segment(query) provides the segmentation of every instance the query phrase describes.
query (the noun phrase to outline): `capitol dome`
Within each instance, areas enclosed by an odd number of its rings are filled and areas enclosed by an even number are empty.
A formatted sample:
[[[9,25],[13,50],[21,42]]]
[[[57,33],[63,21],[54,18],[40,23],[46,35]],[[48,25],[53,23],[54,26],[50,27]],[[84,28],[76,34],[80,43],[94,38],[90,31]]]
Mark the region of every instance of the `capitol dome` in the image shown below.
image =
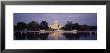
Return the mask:
[[[50,24],[50,28],[55,29],[53,30],[58,30],[62,27],[58,21],[59,20],[55,20],[51,26]]]

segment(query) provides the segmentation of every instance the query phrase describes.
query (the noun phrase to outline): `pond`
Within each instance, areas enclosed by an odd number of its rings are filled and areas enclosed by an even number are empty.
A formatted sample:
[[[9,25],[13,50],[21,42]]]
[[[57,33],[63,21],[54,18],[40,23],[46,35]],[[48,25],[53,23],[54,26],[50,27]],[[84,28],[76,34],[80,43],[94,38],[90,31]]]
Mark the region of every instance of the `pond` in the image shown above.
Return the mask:
[[[15,32],[14,35],[14,40],[97,40],[97,34],[95,32],[89,33],[91,32],[79,32],[75,33],[63,32],[58,31],[54,31],[52,32],[45,32],[47,33],[43,32],[25,32],[27,33],[23,32],[22,33],[20,32]]]

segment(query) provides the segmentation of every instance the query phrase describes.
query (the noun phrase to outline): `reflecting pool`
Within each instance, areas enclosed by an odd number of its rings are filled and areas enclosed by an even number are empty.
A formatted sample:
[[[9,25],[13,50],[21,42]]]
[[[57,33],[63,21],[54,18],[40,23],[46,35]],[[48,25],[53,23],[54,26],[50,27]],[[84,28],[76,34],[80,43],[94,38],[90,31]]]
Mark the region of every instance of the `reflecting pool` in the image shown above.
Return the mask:
[[[14,40],[97,40],[97,34],[94,32],[90,32],[92,33],[88,32],[79,32],[75,33],[65,32],[57,31],[54,31],[50,32],[15,32],[14,35]]]

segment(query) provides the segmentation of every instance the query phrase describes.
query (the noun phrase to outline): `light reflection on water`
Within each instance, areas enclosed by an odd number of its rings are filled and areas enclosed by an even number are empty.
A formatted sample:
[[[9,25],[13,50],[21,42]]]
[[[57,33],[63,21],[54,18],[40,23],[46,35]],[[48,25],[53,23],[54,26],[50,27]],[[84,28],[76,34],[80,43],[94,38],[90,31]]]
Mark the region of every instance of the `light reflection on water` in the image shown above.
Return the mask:
[[[79,33],[64,33],[57,31],[53,31],[55,32],[47,33],[42,33],[34,32],[36,33],[32,32],[24,33],[21,34],[20,32],[16,32],[14,35],[14,40],[97,40],[97,34],[93,33],[91,34],[86,32],[84,33],[85,32]]]
[[[48,37],[49,40],[66,40],[66,37],[62,35],[62,33],[57,31],[53,31],[55,32],[50,33]]]

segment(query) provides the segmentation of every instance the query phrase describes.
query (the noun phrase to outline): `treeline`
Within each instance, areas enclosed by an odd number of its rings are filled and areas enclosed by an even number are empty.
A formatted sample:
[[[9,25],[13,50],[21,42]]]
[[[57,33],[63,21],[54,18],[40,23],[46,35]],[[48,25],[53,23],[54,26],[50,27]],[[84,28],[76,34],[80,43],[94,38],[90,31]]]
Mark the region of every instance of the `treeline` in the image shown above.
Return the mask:
[[[14,26],[14,30],[21,31],[25,30],[34,31],[44,30],[48,30],[49,29],[48,24],[46,21],[42,21],[40,24],[37,22],[33,21],[27,24],[23,22],[18,22],[16,26]]]
[[[68,31],[69,30],[76,30],[83,31],[87,30],[85,31],[90,31],[97,30],[97,26],[89,26],[85,24],[86,25],[80,25],[77,23],[72,23],[71,21],[67,21],[67,22],[61,29]]]
[[[27,24],[23,22],[18,22],[17,25],[14,25],[14,30],[19,31],[25,31],[23,30],[33,31],[46,30],[53,30],[53,29],[49,27],[47,22],[45,21],[43,21],[40,23],[33,21]],[[59,29],[67,31],[70,30],[81,30],[79,31],[88,30],[97,30],[97,26],[92,26],[84,25],[80,25],[77,23],[72,23],[71,21],[67,21],[67,22],[64,26]]]

